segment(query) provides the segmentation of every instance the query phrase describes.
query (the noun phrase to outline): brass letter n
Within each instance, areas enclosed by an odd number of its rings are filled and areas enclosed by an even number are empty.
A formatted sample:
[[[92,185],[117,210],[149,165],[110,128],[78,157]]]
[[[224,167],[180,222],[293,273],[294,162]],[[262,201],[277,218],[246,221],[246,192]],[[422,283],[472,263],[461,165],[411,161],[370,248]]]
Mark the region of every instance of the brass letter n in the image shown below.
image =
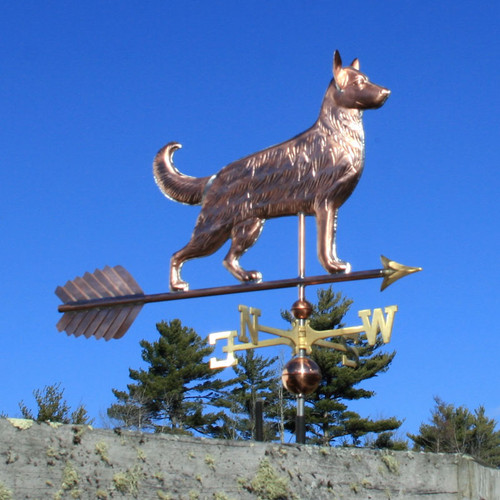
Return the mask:
[[[258,345],[258,330],[259,332],[258,318],[261,314],[260,310],[256,308],[250,308],[243,305],[239,305],[238,309],[240,313],[240,333],[238,337],[240,342],[248,342],[248,338],[246,333],[247,327],[250,334],[251,340],[254,345]]]

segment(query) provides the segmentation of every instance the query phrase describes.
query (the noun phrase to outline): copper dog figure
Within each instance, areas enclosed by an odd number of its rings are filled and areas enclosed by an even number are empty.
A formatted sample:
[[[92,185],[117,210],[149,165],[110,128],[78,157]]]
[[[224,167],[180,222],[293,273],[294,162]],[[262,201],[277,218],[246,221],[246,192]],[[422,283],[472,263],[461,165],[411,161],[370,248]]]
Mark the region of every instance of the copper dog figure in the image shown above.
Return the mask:
[[[380,108],[391,94],[389,90],[373,83],[361,72],[358,59],[354,60],[350,66],[344,68],[338,50],[334,55],[333,78],[326,92],[317,121],[311,128],[289,140],[228,164],[213,176],[194,178],[180,173],[173,164],[173,153],[182,146],[174,142],[166,145],[158,152],[153,165],[155,179],[161,191],[169,198],[183,203],[202,206],[189,243],[171,257],[170,290],[187,290],[189,285],[180,278],[181,267],[187,260],[212,254],[231,237],[232,243],[223,265],[239,280],[245,282],[261,280],[261,272],[244,270],[239,263],[240,258],[258,239],[266,219],[303,213],[316,216],[318,259],[328,273],[344,271],[350,266],[337,257],[335,240],[338,209],[352,193],[362,173],[365,153],[362,119],[363,110]]]

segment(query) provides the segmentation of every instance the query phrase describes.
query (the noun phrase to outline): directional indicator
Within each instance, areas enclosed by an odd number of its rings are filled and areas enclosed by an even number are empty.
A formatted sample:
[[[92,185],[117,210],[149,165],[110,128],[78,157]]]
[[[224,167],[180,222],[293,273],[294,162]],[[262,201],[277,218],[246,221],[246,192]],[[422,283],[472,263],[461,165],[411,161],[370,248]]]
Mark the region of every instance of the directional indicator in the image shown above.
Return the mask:
[[[314,330],[310,325],[308,319],[304,322],[294,321],[292,329],[284,330],[261,325],[258,320],[262,312],[258,309],[240,305],[240,331],[230,331],[214,333],[209,335],[209,344],[214,345],[220,340],[227,339],[227,343],[222,349],[228,356],[221,361],[214,357],[210,359],[210,367],[215,369],[237,365],[237,359],[234,355],[235,352],[252,349],[280,345],[287,345],[293,349],[295,355],[304,352],[310,355],[312,348],[312,344],[333,349],[344,353],[342,364],[356,368],[359,359],[357,348],[347,345],[346,340],[359,342],[360,334],[364,332],[369,345],[375,345],[378,333],[381,333],[383,342],[388,343],[391,337],[395,314],[398,309],[396,305],[385,307],[384,312],[379,308],[372,310],[362,310],[357,313],[362,321],[362,325],[321,331]],[[259,339],[259,332],[271,334],[278,338]],[[235,343],[236,338],[242,343]],[[324,340],[335,337],[335,340]]]
[[[421,268],[404,266],[382,256],[382,269],[306,277],[300,277],[266,282],[207,288],[180,292],[145,294],[131,275],[122,266],[106,267],[93,273],[85,273],[83,277],[78,277],[57,288],[55,293],[64,303],[57,308],[64,315],[57,325],[58,331],[65,331],[69,335],[102,338],[106,340],[121,338],[131,325],[144,304],[210,296],[223,295],[310,285],[320,285],[332,283],[382,278],[381,291],[397,280],[407,275],[421,270]]]

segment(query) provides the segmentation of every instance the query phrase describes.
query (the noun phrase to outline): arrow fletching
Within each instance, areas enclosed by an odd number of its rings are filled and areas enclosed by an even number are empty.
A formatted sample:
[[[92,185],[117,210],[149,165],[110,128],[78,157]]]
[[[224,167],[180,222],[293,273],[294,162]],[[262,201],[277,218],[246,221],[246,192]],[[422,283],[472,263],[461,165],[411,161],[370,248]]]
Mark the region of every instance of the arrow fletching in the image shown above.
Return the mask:
[[[87,338],[93,336],[97,339],[103,338],[107,340],[121,338],[127,331],[139,313],[144,303],[141,299],[145,294],[127,270],[121,266],[111,267],[107,266],[101,270],[97,269],[94,273],[85,273],[83,277],[78,277],[62,286],[57,287],[55,293],[65,305],[77,305],[82,302],[91,305],[87,309],[65,312],[56,327],[60,332],[64,331],[69,335],[79,336],[83,335]],[[117,304],[110,304],[113,298],[122,298],[127,297],[130,303],[125,305]],[[107,299],[107,305],[103,305],[102,299]],[[95,300],[96,304],[92,308],[91,303]]]

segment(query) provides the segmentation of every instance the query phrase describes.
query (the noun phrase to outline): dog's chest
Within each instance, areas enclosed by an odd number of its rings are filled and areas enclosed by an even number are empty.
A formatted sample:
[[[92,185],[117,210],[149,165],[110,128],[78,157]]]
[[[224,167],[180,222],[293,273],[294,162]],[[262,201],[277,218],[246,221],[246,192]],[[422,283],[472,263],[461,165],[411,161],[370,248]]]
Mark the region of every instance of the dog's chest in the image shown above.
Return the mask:
[[[323,132],[328,137],[329,145],[333,155],[339,160],[341,159],[345,160],[357,169],[362,168],[364,160],[364,130],[362,120],[361,113],[349,113],[342,110],[337,110],[335,114],[331,117],[330,123],[323,126]]]

